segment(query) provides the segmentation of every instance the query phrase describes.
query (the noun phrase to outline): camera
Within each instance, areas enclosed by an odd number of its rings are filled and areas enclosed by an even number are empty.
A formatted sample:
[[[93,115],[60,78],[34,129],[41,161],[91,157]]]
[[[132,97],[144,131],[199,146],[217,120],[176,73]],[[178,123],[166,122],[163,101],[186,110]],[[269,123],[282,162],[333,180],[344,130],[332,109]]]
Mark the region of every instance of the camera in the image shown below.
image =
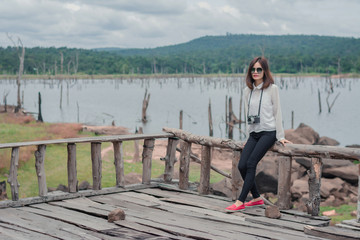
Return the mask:
[[[253,124],[260,123],[260,116],[258,115],[251,115],[253,116],[248,116],[248,121],[247,119],[248,123],[249,124]]]

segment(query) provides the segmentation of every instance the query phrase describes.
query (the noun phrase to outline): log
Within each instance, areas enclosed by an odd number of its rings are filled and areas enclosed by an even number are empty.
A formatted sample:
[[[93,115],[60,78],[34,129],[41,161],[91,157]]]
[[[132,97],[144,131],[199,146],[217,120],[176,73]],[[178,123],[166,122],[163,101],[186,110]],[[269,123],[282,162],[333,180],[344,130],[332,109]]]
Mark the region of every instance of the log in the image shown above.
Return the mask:
[[[78,191],[77,169],[76,162],[76,144],[72,143],[67,145],[68,157],[67,165],[68,181],[68,187],[70,194]]]
[[[278,153],[285,156],[297,156],[313,158],[326,158],[341,159],[356,160],[360,160],[360,149],[356,148],[352,148],[332,146],[311,145],[297,144],[287,144],[285,147],[280,144],[274,144],[270,151]],[[226,139],[211,137],[201,136],[192,134],[183,130],[165,127],[164,126],[163,131],[173,134],[174,136],[186,141],[192,143],[214,147],[229,148],[235,150],[242,150],[245,142],[235,141],[230,139]]]
[[[308,170],[309,180],[309,200],[306,204],[307,209],[309,214],[313,216],[318,216],[320,211],[320,203],[321,199],[320,194],[322,166],[322,159],[320,158],[313,158],[312,157],[311,162],[310,170]]]
[[[185,190],[187,190],[189,186],[189,175],[190,157],[191,147],[191,143],[186,141],[181,141],[180,147],[181,151],[180,158],[179,177],[179,188]]]
[[[231,182],[232,184],[232,200],[236,200],[239,196],[241,191],[240,186],[241,186],[243,185],[243,181],[241,177],[240,173],[237,166],[241,156],[241,151],[237,150],[236,149],[233,153],[232,162],[232,170],[231,174],[232,178]]]
[[[119,187],[124,187],[125,185],[124,165],[123,152],[123,145],[121,141],[115,141],[117,142],[113,142],[114,154],[114,161],[116,176],[116,186]]]
[[[154,147],[155,143],[155,139],[148,139],[144,140],[144,141],[142,157],[143,168],[142,181],[143,184],[150,184],[151,178],[151,170],[152,158],[152,154]]]
[[[209,194],[210,184],[210,170],[212,154],[212,151],[211,147],[207,146],[202,146],[201,155],[201,163],[200,182],[198,192],[201,194]]]
[[[281,209],[290,209],[291,205],[291,194],[290,190],[291,184],[291,178],[292,158],[290,157],[284,157],[280,156],[278,159],[278,167],[279,171],[278,176],[278,197],[277,206]]]
[[[99,142],[92,142],[91,145],[91,154],[92,164],[93,184],[93,190],[101,190],[102,169],[101,152],[101,143]]]
[[[10,185],[11,189],[12,199],[14,201],[18,201],[19,199],[19,190],[20,184],[18,183],[17,174],[18,165],[19,157],[19,147],[14,147],[13,149],[12,147],[11,162],[9,176],[7,181]]]
[[[38,145],[38,148],[36,152],[35,150],[35,166],[38,180],[39,192],[39,196],[46,196],[47,194],[47,188],[45,170],[44,163],[45,157],[46,145]]]
[[[177,138],[169,138],[168,141],[167,149],[165,159],[165,160],[164,181],[167,183],[171,183],[173,177],[174,169],[174,165],[176,161],[176,155],[177,145],[179,141],[179,139]]]
[[[209,129],[209,136],[213,136],[213,124],[212,120],[211,105],[211,100],[209,100],[208,113]]]

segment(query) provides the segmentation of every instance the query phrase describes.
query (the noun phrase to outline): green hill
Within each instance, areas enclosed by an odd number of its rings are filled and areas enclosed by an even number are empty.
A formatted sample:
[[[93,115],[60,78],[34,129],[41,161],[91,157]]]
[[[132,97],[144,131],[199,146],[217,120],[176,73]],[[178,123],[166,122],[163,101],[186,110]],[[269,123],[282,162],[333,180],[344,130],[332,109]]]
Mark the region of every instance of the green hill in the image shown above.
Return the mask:
[[[228,34],[224,36],[206,36],[181,44],[154,48],[140,49],[99,48],[91,50],[60,48],[32,48],[26,50],[25,68],[28,74],[37,73],[45,73],[49,74],[60,73],[60,51],[64,54],[63,73],[110,74],[128,74],[136,73],[141,74],[162,73],[166,74],[179,73],[236,73],[243,72],[252,58],[256,56],[263,55],[269,59],[272,72],[277,73],[328,73],[332,74],[343,73],[360,73],[360,39],[355,38],[308,35],[243,35]],[[0,73],[16,73],[18,62],[15,48],[0,48]]]

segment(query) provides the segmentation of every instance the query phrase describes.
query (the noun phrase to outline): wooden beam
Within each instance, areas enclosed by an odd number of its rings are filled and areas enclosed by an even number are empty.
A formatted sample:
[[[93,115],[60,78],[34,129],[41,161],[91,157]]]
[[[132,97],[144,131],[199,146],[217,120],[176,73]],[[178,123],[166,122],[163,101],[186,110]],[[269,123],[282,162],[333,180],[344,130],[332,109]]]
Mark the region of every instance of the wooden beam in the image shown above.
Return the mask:
[[[47,190],[46,177],[44,164],[45,158],[46,145],[38,145],[38,148],[36,152],[35,150],[35,166],[38,180],[39,192],[39,196],[46,196],[47,194]]]
[[[238,169],[238,163],[240,159],[241,155],[241,151],[237,150],[235,150],[234,152],[233,150],[232,161],[232,169],[231,176],[232,194],[232,200],[236,200],[239,196],[241,191],[240,186],[244,185],[243,184],[243,181],[241,177],[240,173]]]
[[[75,143],[98,142],[104,142],[125,141],[147,139],[153,139],[174,137],[174,135],[173,134],[165,133],[161,133],[159,134],[143,134],[121,135],[107,136],[91,137],[77,138],[59,139],[39,141],[24,142],[12,143],[6,143],[0,144],[0,149],[7,148],[19,147],[30,146],[44,145],[70,143]]]
[[[91,154],[92,164],[93,184],[93,190],[101,190],[102,169],[101,150],[101,143],[97,142],[92,142],[91,145]]]
[[[69,192],[72,193],[77,192],[78,190],[77,170],[76,161],[76,144],[72,143],[67,145],[68,159],[67,163],[68,183]]]
[[[116,176],[116,186],[119,187],[124,187],[125,185],[124,165],[123,152],[123,145],[121,141],[115,141],[117,142],[113,142],[114,154],[114,161]]]
[[[191,147],[191,143],[185,141],[181,141],[180,147],[181,151],[180,156],[179,177],[179,188],[184,190],[188,189],[189,185],[189,175],[190,159]]]
[[[360,149],[356,148],[341,147],[333,146],[312,145],[298,144],[287,144],[285,147],[280,144],[276,144],[269,150],[278,153],[285,156],[297,156],[319,158],[345,159],[354,160],[360,160]],[[170,128],[164,127],[163,131],[170,133],[179,138],[190,143],[192,143],[214,147],[229,148],[235,150],[242,150],[245,142],[235,141],[230,139],[226,139],[196,135],[179,129]]]
[[[358,184],[358,196],[357,211],[357,222],[360,223],[360,164],[358,164],[359,171]]]
[[[291,177],[292,159],[291,157],[287,157],[281,156],[279,157],[278,158],[278,167],[279,171],[278,176],[278,197],[277,206],[281,209],[290,209],[291,205],[291,194],[290,190],[291,184]]]
[[[309,200],[306,205],[308,210],[308,213],[312,215],[313,216],[318,216],[320,211],[320,203],[321,199],[320,194],[321,180],[321,176],[323,163],[321,158],[313,158],[312,157],[311,162],[310,170],[308,170],[309,180]]]
[[[173,176],[174,170],[174,166],[176,159],[176,155],[177,145],[179,141],[179,139],[177,138],[169,138],[168,141],[167,149],[165,159],[165,160],[164,181],[167,183],[171,183]]]
[[[145,139],[144,141],[142,157],[143,168],[142,183],[145,184],[150,184],[151,178],[152,158],[152,154],[154,147],[155,143],[155,139]]]
[[[18,183],[17,174],[18,165],[19,159],[19,147],[14,147],[13,149],[12,147],[11,161],[10,170],[8,180],[7,180],[10,185],[11,189],[12,200],[15,201],[19,200],[19,190],[20,184]]]
[[[202,146],[201,155],[201,163],[200,182],[198,192],[201,194],[209,194],[210,184],[210,170],[211,165],[212,151],[211,147],[207,146]]]

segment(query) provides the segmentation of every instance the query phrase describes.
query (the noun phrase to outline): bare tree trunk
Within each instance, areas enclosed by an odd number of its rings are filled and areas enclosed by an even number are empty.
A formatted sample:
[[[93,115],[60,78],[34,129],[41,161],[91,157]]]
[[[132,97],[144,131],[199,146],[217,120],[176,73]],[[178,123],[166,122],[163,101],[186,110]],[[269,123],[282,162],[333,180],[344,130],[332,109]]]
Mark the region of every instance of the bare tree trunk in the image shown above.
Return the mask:
[[[142,122],[144,123],[148,122],[147,121],[146,111],[149,103],[150,96],[150,92],[148,95],[147,90],[148,89],[146,89],[143,101],[142,110]]]
[[[209,127],[209,135],[212,136],[213,136],[213,124],[212,120],[211,105],[211,100],[209,99],[208,113]]]
[[[60,65],[61,63],[60,70],[60,74],[63,74],[63,65],[64,59],[63,54],[64,53],[60,52],[61,57],[60,61],[61,61]]]

